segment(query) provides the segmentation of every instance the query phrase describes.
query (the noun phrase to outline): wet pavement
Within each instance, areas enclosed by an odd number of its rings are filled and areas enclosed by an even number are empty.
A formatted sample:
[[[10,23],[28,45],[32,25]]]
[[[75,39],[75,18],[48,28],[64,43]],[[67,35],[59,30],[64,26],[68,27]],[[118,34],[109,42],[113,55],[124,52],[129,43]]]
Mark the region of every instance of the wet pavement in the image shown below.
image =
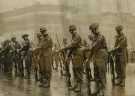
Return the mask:
[[[68,91],[68,88],[66,87],[65,78],[61,76],[60,77],[60,72],[54,71],[53,72],[51,83],[51,87],[50,89],[44,88],[42,88],[38,86],[39,84],[32,79],[26,79],[12,76],[8,75],[0,74],[0,96],[77,96],[79,95],[71,91]],[[127,67],[127,71],[126,86],[125,88],[117,87],[118,86],[113,87],[111,83],[111,78],[109,74],[107,74],[107,84],[105,94],[105,96],[135,96],[135,64],[128,64]],[[84,82],[81,95],[84,96],[88,96],[87,91],[87,84],[88,83]],[[95,83],[91,82],[91,89],[94,90],[94,84]]]

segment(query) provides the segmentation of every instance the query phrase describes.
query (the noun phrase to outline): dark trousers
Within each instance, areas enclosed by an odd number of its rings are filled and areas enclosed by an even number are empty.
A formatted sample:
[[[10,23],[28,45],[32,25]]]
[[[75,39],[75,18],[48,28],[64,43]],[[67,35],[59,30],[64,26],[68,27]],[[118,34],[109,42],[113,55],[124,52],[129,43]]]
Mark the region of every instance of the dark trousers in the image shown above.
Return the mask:
[[[121,83],[123,79],[124,80],[125,80],[126,74],[126,63],[123,58],[120,57],[122,56],[116,56],[116,61],[115,68],[116,70],[117,78],[120,79]]]
[[[96,63],[94,66],[94,77],[96,81],[99,85],[101,89],[104,89],[105,88],[106,78],[106,69],[105,65],[101,66],[98,66]]]
[[[75,82],[80,83],[82,82],[83,74],[83,67],[73,67],[73,73]]]

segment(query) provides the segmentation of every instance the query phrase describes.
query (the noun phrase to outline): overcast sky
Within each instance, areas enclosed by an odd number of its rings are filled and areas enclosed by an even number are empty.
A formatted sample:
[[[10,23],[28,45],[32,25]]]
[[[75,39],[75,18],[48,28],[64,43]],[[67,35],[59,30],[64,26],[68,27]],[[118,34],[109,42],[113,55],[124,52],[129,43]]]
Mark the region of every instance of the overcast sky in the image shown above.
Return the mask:
[[[122,11],[126,12],[128,11],[134,14],[135,14],[135,0],[66,0],[71,4],[75,4],[75,5],[79,4],[83,5],[80,7],[87,9],[86,12],[88,9],[91,13],[95,13],[97,12],[98,14],[99,10],[101,12],[117,12],[118,8],[117,10],[117,3],[118,5],[117,1],[121,3],[120,4]],[[43,4],[51,4],[56,5],[60,4],[62,0],[0,0],[0,12],[11,10],[15,9],[16,8],[20,8],[32,5],[33,4],[37,1],[41,2]]]

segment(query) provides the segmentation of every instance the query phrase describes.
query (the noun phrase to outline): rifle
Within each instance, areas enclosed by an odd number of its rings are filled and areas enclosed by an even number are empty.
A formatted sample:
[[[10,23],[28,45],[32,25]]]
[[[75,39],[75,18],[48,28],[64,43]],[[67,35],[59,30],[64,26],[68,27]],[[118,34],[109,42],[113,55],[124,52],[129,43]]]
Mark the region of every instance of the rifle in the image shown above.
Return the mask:
[[[57,32],[56,34],[56,38],[59,48],[59,49],[63,50],[60,43],[58,37]],[[59,55],[58,55],[63,62],[64,62],[64,60],[65,52],[63,51],[62,52],[60,51],[58,52],[61,52],[63,56]],[[62,62],[60,60],[60,64],[61,72],[60,70],[62,76],[63,74],[63,69]]]
[[[108,52],[109,56],[108,57],[108,64],[110,65],[110,69],[112,77],[112,84],[115,84],[115,54],[116,50],[112,50]]]

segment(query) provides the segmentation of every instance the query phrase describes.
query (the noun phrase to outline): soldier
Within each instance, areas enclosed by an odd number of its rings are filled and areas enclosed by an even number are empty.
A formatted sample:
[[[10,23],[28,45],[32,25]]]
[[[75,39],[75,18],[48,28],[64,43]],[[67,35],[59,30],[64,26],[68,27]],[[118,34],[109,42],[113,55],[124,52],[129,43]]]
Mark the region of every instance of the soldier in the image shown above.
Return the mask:
[[[18,66],[20,58],[19,53],[19,51],[21,47],[19,43],[16,39],[16,37],[12,37],[11,40],[12,54],[12,61],[14,65],[16,75],[18,72],[18,68],[19,64]]]
[[[126,73],[126,64],[128,59],[127,56],[128,58],[127,49],[127,39],[122,31],[123,31],[123,26],[120,25],[116,26],[116,28],[115,28],[117,33],[116,38],[115,45],[114,49],[115,49],[116,62],[115,69],[116,67],[117,79],[118,80],[117,85],[121,85],[119,86],[123,87],[125,86],[125,79],[126,75],[125,77]]]
[[[22,69],[21,69],[23,72],[23,60],[25,65],[25,66],[28,79],[29,77],[30,79],[31,70],[32,58],[31,45],[29,38],[28,39],[29,35],[28,34],[24,34],[22,37],[23,40],[22,45],[21,51],[22,53],[22,66],[21,64]]]
[[[51,73],[51,66],[53,62],[52,57],[52,47],[53,45],[52,40],[49,35],[48,36],[47,29],[45,27],[41,27],[43,28],[40,28],[41,39],[39,43],[40,51],[40,63],[39,67],[40,65],[40,70],[41,78],[40,79],[41,87],[46,87],[46,88],[50,87]]]
[[[103,96],[104,94],[105,85],[106,79],[106,71],[107,55],[107,47],[105,37],[99,33],[98,28],[99,28],[99,24],[98,23],[94,23],[90,25],[89,30],[91,30],[93,37],[91,38],[92,40],[91,52],[91,56],[89,56],[93,58],[94,68],[94,76],[97,84],[97,88],[99,88],[99,95]]]
[[[2,53],[3,57],[4,71],[4,72],[9,73],[11,74],[12,72],[12,57],[11,59],[12,55],[12,51],[11,48],[12,50],[10,43],[12,42],[9,40],[5,40],[3,43],[3,49]]]
[[[83,69],[83,52],[80,47],[81,47],[81,37],[77,34],[76,30],[77,32],[76,26],[75,25],[71,25],[70,27],[69,25],[69,31],[72,36],[72,40],[71,44],[66,47],[66,49],[69,49],[70,50],[69,55],[70,56],[72,56],[72,60],[73,70],[74,82],[75,80],[74,85],[74,86],[69,89],[71,89],[75,91],[76,92],[81,92],[82,77]]]

